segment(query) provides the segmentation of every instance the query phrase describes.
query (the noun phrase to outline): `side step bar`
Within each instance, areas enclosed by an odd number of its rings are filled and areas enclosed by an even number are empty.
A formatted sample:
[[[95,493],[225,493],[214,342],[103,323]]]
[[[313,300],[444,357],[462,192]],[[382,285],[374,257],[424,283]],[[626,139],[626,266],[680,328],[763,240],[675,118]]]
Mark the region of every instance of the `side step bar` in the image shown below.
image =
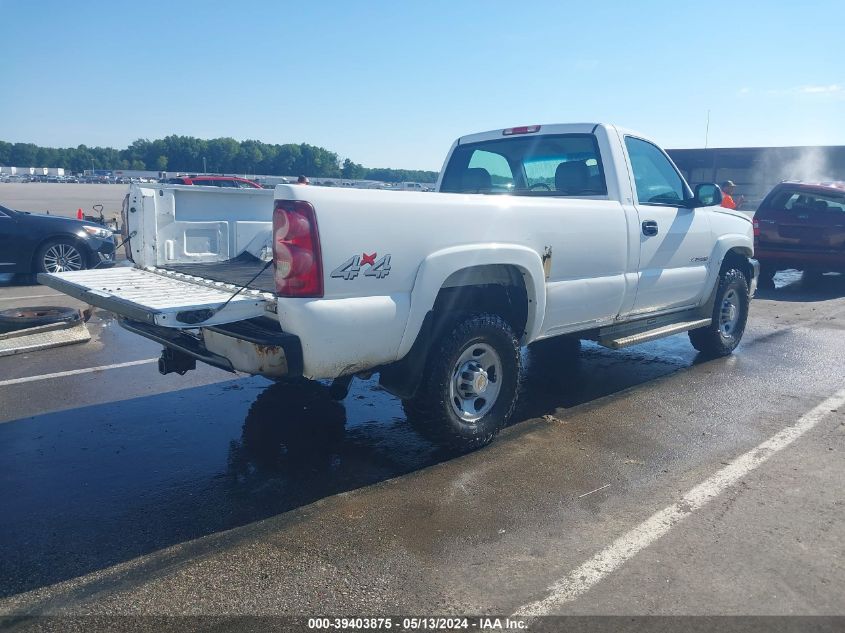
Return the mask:
[[[617,338],[604,338],[597,340],[600,345],[613,349],[620,349],[633,345],[650,341],[691,330],[710,325],[712,321],[711,317],[697,320],[679,322],[664,326]]]

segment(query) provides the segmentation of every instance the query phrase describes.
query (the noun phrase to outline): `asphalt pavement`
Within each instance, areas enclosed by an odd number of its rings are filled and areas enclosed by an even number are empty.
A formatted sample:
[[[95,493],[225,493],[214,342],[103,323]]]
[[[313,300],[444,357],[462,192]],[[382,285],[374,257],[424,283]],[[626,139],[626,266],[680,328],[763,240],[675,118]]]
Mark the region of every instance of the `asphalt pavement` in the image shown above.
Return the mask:
[[[183,377],[156,373],[157,345],[121,330],[108,314],[97,311],[89,324],[94,339],[88,344],[0,359],[0,615],[55,614],[163,615],[518,614],[542,604],[540,614],[611,615],[845,615],[845,407],[837,406],[845,384],[845,277],[827,276],[811,288],[789,273],[778,275],[776,290],[757,293],[742,346],[730,357],[705,362],[682,335],[616,352],[585,342],[577,360],[526,351],[527,374],[513,424],[489,447],[467,455],[448,455],[416,434],[407,421],[400,402],[380,389],[376,380],[356,380],[346,401],[332,402],[323,384],[290,386],[204,367]],[[39,286],[0,287],[0,308],[30,302],[73,305],[65,296],[27,298],[54,292]],[[709,491],[699,505],[687,501],[702,485]],[[661,512],[680,507],[671,520],[660,522]]]

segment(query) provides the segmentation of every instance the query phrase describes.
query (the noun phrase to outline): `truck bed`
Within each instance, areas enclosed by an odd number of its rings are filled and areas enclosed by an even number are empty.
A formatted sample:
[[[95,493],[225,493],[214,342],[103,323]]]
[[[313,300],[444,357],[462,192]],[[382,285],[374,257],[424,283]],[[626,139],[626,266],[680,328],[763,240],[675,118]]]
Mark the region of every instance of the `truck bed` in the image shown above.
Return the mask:
[[[185,264],[169,264],[161,268],[213,281],[226,283],[238,287],[245,286],[251,289],[272,293],[275,291],[275,286],[272,266],[262,270],[266,263],[245,251],[236,258],[220,262],[216,262]]]

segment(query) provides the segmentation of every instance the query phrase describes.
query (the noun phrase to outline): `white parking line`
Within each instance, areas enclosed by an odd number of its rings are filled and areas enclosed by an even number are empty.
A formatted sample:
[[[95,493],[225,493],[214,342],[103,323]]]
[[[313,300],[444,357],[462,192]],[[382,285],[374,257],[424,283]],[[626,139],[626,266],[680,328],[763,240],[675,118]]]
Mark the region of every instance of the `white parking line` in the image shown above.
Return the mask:
[[[60,293],[55,293],[53,294],[47,294],[26,296],[6,297],[0,297],[0,301],[26,300],[40,298],[57,297],[64,296]]]
[[[658,512],[619,538],[610,545],[548,588],[548,594],[544,599],[521,606],[514,614],[519,617],[533,617],[552,614],[565,604],[576,599],[616,570],[642,550],[664,535],[692,512],[703,507],[726,489],[740,480],[776,453],[782,450],[821,421],[829,413],[845,404],[845,388],[827,399],[802,416],[793,424],[744,454],[700,484],[686,493],[680,501]]]
[[[0,381],[0,387],[37,381],[64,377],[101,371],[158,362],[158,358],[152,358],[115,364],[87,368],[34,376],[13,379]]]

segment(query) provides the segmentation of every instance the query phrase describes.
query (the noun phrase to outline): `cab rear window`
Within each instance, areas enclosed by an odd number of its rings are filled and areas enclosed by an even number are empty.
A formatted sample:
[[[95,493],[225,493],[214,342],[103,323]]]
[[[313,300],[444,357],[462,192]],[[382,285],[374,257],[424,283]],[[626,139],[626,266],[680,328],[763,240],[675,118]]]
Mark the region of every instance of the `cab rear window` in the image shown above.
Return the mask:
[[[441,187],[442,192],[554,196],[587,196],[607,194],[606,180],[596,139],[593,134],[570,134],[515,137],[456,146],[445,171]]]

